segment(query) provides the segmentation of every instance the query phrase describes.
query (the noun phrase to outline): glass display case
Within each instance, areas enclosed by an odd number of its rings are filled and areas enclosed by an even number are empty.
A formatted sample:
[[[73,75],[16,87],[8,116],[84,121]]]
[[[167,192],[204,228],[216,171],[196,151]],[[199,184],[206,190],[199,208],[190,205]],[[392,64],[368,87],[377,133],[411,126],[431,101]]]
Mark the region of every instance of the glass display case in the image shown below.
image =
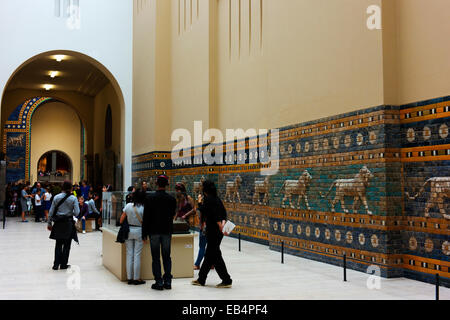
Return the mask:
[[[104,192],[102,195],[102,222],[103,226],[113,230],[119,229],[119,221],[124,208],[126,205],[126,198],[129,192]]]
[[[102,226],[118,232],[120,227],[119,223],[123,210],[126,205],[126,196],[131,192],[104,192],[102,195]],[[174,221],[174,233],[189,233],[189,225],[187,225],[187,228],[183,225],[187,223],[180,221]],[[175,197],[175,192],[167,192],[171,195]],[[152,192],[148,192],[149,195]]]

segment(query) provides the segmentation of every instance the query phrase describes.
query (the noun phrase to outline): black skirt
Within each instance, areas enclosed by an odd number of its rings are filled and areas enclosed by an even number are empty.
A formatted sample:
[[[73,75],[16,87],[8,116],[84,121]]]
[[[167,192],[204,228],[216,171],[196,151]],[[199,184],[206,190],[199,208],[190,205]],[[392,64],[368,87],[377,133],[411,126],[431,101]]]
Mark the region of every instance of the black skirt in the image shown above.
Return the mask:
[[[49,238],[55,240],[67,240],[72,239],[77,242],[78,242],[77,230],[76,229],[75,223],[72,217],[71,217],[56,221],[55,221]]]

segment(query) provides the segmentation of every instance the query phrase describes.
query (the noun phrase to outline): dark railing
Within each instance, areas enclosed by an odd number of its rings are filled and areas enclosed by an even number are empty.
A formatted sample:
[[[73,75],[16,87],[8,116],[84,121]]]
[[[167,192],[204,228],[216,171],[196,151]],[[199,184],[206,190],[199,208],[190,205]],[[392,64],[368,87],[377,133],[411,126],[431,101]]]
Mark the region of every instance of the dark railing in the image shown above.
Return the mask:
[[[57,176],[56,174],[52,174],[50,175],[38,176],[37,179],[39,182],[44,183],[62,183],[67,180],[72,180],[70,179],[71,175],[70,174],[66,174],[61,176]]]

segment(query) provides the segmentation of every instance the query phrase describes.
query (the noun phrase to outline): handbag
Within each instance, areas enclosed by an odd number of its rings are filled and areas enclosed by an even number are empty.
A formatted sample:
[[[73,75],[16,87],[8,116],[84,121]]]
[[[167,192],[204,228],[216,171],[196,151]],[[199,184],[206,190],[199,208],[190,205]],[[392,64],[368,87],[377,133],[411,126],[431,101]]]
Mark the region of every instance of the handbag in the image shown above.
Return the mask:
[[[125,243],[125,241],[126,239],[127,241],[130,230],[129,227],[129,225],[126,217],[125,219],[121,225],[117,235],[116,242],[121,243]]]

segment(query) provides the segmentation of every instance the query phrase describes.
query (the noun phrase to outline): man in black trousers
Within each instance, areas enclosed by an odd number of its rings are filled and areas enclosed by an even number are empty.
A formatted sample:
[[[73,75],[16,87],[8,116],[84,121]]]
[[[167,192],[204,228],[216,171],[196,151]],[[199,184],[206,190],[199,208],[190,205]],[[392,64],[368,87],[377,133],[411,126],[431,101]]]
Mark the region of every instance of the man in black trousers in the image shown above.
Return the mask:
[[[142,235],[143,240],[146,241],[149,236],[152,258],[152,269],[155,281],[151,288],[156,290],[171,289],[172,274],[171,273],[172,264],[170,255],[171,251],[171,242],[173,230],[173,221],[176,214],[176,199],[165,191],[169,184],[167,176],[159,176],[156,183],[158,188],[156,192],[147,196],[144,208]],[[160,251],[162,254],[164,273],[163,277],[161,274]]]

